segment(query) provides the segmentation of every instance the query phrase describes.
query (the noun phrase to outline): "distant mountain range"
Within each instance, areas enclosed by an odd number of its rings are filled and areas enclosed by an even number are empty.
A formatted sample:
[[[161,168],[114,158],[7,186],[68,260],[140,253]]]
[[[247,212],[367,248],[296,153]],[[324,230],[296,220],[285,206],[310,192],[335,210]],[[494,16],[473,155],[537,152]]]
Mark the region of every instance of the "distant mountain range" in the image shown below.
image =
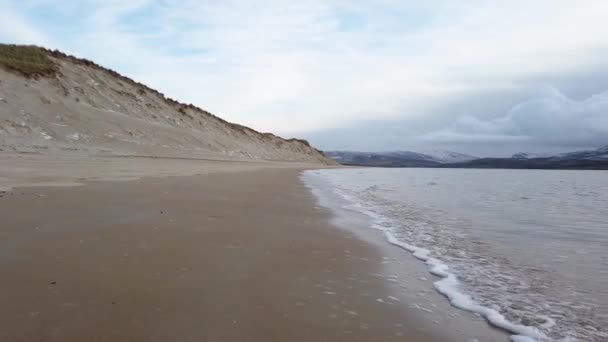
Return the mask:
[[[325,155],[344,165],[375,166],[380,167],[438,167],[445,164],[466,162],[477,159],[477,157],[472,156],[455,152],[440,150],[432,150],[423,152],[401,151],[379,152],[364,152],[342,151],[326,151]]]
[[[541,154],[519,153],[515,154],[510,158],[519,159],[523,159],[527,160],[532,159],[539,159],[562,160],[608,160],[608,146],[604,146],[595,150],[589,150],[564,153],[553,155]]]
[[[347,165],[381,167],[424,167],[447,168],[497,168],[520,169],[608,169],[608,145],[594,150],[588,150],[552,155],[525,153],[519,153],[507,158],[480,158],[460,153],[440,150],[430,151],[422,153],[409,151],[379,152],[364,152],[336,151],[324,152],[327,156],[342,164]]]

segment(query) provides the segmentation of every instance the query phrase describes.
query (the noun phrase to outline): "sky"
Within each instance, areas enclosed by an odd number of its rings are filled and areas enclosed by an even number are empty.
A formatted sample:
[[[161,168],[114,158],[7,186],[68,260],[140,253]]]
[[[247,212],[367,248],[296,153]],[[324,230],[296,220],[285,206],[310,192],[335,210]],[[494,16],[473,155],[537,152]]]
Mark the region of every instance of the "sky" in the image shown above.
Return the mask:
[[[391,0],[299,0],[214,1],[192,0],[0,0],[0,43],[38,44],[89,59],[148,85],[182,102],[192,103],[233,122],[287,137],[303,137],[324,150],[422,150],[443,149],[483,156],[501,156],[519,152],[558,152],[608,146],[608,1],[602,0],[467,0],[429,0],[425,1]]]

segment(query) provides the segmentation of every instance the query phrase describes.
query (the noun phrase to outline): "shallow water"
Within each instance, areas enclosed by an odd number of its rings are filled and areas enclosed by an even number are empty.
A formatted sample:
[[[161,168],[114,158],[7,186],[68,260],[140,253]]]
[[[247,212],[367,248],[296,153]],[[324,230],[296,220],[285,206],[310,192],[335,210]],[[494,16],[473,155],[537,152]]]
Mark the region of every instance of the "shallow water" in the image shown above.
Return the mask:
[[[447,269],[458,280],[453,284],[435,284],[439,291],[445,294],[457,305],[482,314],[491,321],[495,312],[506,321],[496,323],[520,335],[533,335],[539,340],[608,341],[608,245],[608,171],[484,170],[440,169],[341,169],[308,172],[305,177],[314,177],[355,207],[373,217],[376,225],[386,231],[387,236],[424,259]],[[464,304],[458,302],[460,295],[471,295]],[[530,334],[526,327],[534,328]]]

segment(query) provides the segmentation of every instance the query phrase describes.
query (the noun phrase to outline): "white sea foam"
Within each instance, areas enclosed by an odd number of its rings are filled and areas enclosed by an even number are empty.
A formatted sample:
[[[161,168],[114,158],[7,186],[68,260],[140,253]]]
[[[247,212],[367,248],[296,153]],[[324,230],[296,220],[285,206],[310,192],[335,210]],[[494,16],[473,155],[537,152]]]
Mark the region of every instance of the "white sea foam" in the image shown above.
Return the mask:
[[[449,267],[438,259],[430,256],[430,251],[426,249],[410,245],[399,241],[389,230],[385,230],[385,236],[388,242],[394,245],[402,248],[410,252],[417,258],[425,262],[429,266],[429,270],[433,275],[443,278],[433,283],[438,292],[447,297],[453,305],[461,309],[480,314],[493,325],[519,335],[511,337],[519,339],[516,341],[534,341],[534,339],[546,339],[545,335],[537,329],[532,327],[511,323],[502,315],[495,310],[480,305],[474,302],[470,296],[459,291],[459,283],[456,276],[448,271]],[[520,338],[527,338],[530,340],[525,340]]]

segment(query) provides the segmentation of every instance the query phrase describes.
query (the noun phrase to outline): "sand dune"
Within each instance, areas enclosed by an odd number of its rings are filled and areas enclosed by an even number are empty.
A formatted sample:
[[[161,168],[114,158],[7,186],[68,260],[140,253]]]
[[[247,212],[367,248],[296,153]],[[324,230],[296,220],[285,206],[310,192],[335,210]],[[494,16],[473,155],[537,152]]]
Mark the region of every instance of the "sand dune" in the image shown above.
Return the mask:
[[[269,133],[261,133],[246,127],[228,122],[192,105],[181,104],[146,86],[88,61],[79,59],[56,52],[41,50],[24,50],[24,54],[42,54],[57,70],[43,75],[25,75],[0,64],[0,149],[7,151],[52,154],[80,153],[90,155],[123,155],[201,158],[217,158],[237,160],[264,160],[303,161],[321,163],[332,163],[305,141],[294,139],[286,140]],[[7,46],[0,44],[0,55]]]

